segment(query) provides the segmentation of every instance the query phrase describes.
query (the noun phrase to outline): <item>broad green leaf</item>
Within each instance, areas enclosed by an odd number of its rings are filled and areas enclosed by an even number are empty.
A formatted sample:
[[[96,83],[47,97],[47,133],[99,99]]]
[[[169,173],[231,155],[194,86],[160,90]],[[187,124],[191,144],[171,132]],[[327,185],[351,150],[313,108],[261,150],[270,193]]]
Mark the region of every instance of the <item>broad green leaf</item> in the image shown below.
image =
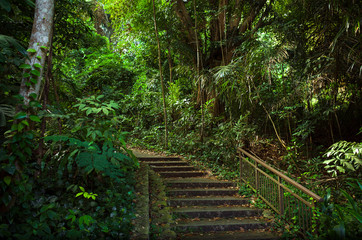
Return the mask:
[[[349,169],[353,171],[355,171],[356,170],[351,163],[347,162],[344,162],[344,165]]]
[[[341,172],[341,173],[345,173],[345,169],[344,168],[340,166],[336,166],[337,170]]]
[[[42,67],[39,63],[35,63],[34,66],[34,67],[38,68],[42,68]]]
[[[32,71],[31,69],[31,74],[32,74],[39,77],[40,76],[40,72],[37,70],[33,69]]]
[[[108,109],[104,108],[102,108],[102,109],[104,113],[104,114],[108,115],[109,113]]]
[[[85,189],[81,186],[79,186],[80,190],[84,192],[85,192]]]
[[[24,69],[31,69],[31,66],[28,64],[21,64],[19,67],[19,68]]]
[[[84,104],[79,104],[78,108],[81,110],[82,109],[87,106]]]
[[[75,197],[79,197],[79,196],[83,195],[83,192],[79,192],[81,193],[77,193]]]
[[[21,122],[21,123],[27,126],[29,126],[29,125],[28,121],[24,120],[22,121]]]
[[[47,212],[48,217],[52,220],[53,220],[57,217],[57,213],[51,210]]]
[[[31,76],[30,73],[24,73],[23,76],[25,78],[27,78]]]
[[[36,50],[32,48],[30,48],[26,50],[28,51],[26,52],[35,53],[36,51]]]
[[[16,119],[22,119],[27,117],[27,114],[24,112],[20,112],[18,113],[13,117]]]
[[[39,117],[35,115],[31,115],[30,117],[30,121],[31,120],[35,122],[41,122],[41,121]]]
[[[9,176],[5,176],[7,177],[3,177],[5,178],[3,179],[6,184],[9,185],[10,185],[11,181],[11,177]]]

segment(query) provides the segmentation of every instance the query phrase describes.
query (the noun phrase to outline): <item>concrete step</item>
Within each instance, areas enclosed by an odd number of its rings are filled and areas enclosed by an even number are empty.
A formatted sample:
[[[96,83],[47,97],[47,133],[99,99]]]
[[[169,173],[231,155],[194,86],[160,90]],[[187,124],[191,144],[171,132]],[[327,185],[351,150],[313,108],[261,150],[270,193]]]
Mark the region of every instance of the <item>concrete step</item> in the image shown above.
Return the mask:
[[[191,233],[181,234],[180,233],[179,238],[183,240],[221,240],[219,239],[228,240],[275,240],[280,239],[278,235],[274,233],[265,231],[263,232],[256,230],[253,231],[248,231],[240,232],[242,231],[228,232],[221,232],[199,233]]]
[[[181,232],[203,232],[226,231],[238,231],[242,230],[243,231],[253,229],[261,229],[269,227],[271,223],[256,219],[258,220],[252,219],[244,219],[240,220],[236,219],[219,219],[215,220],[209,219],[201,219],[198,221],[190,221],[186,222],[179,221],[175,226],[175,230]]]
[[[239,190],[235,189],[228,189],[222,188],[208,189],[198,188],[196,189],[172,189],[168,191],[168,195],[171,196],[232,196],[237,194]]]
[[[224,188],[231,187],[236,187],[236,183],[228,181],[224,181],[212,179],[204,178],[195,178],[189,179],[185,178],[187,179],[172,179],[164,181],[169,188],[221,188],[226,187]]]
[[[263,211],[259,209],[255,209],[248,207],[212,207],[209,206],[205,207],[190,207],[178,208],[173,211],[173,212],[176,216],[180,216],[182,218],[225,218],[246,217],[257,217],[261,216],[262,212]]]
[[[180,158],[176,157],[155,157],[149,156],[151,157],[138,157],[139,161],[146,162],[155,162],[159,161],[163,162],[168,161],[166,162],[175,161],[180,161]]]
[[[145,161],[148,165],[153,166],[188,166],[189,164],[188,162],[184,161],[147,161],[147,162]]]
[[[247,199],[242,198],[238,197],[231,197],[227,196],[223,197],[215,197],[203,196],[205,197],[189,198],[170,198],[169,201],[169,205],[172,207],[181,206],[179,207],[194,206],[212,206],[231,205],[245,205],[249,203],[249,200]]]
[[[192,171],[196,171],[196,169],[192,166],[151,166],[153,171],[160,172],[181,172]]]
[[[169,178],[185,178],[200,177],[206,175],[206,173],[201,171],[182,171],[178,172],[157,172],[162,176],[160,177]]]

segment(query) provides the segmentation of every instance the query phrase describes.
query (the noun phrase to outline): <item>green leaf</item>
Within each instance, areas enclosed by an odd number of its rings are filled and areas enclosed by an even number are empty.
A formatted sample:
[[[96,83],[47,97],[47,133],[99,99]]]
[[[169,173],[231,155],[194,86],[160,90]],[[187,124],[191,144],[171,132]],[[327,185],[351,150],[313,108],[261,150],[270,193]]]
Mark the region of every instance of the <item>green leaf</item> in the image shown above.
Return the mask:
[[[10,185],[11,181],[11,177],[9,176],[5,176],[7,177],[3,177],[5,178],[3,179],[6,184],[9,185]]]
[[[28,121],[24,120],[22,121],[21,122],[21,123],[27,126],[29,126],[29,125]]]
[[[45,46],[40,46],[41,49],[49,49]]]
[[[109,113],[108,109],[104,108],[102,109],[104,113],[104,114],[108,115]]]
[[[33,69],[32,71],[31,69],[31,74],[32,74],[39,77],[40,76],[40,72],[37,70]]]
[[[24,73],[23,76],[25,78],[27,78],[31,76],[30,73]]]
[[[86,114],[87,116],[92,113],[92,108],[89,108],[86,112]]]
[[[341,173],[345,173],[345,169],[344,168],[340,166],[336,166],[337,170],[341,172]]]
[[[28,48],[30,49],[27,49],[27,52],[31,53],[35,53],[36,51],[36,50],[32,48]]]
[[[81,193],[77,193],[75,197],[79,197],[79,196],[83,195],[84,192],[79,192]]]
[[[36,56],[37,59],[40,60],[43,58],[40,56]]]
[[[19,68],[24,69],[31,69],[31,66],[28,64],[21,64],[19,67]]]
[[[81,186],[79,186],[80,190],[84,192],[85,192],[85,189]]]
[[[31,115],[30,118],[31,121],[37,122],[41,122],[40,118],[39,117],[35,115]]]
[[[349,169],[353,171],[355,171],[355,169],[352,164],[348,162],[344,162],[344,165]]]
[[[35,84],[39,81],[37,79],[31,78],[30,81],[31,83]]]
[[[27,114],[24,112],[20,112],[18,113],[13,117],[16,119],[22,119],[27,117]]]
[[[48,217],[52,220],[53,220],[57,217],[57,213],[51,210],[47,212]]]
[[[35,63],[34,66],[34,67],[38,68],[42,68],[42,67],[39,63]]]

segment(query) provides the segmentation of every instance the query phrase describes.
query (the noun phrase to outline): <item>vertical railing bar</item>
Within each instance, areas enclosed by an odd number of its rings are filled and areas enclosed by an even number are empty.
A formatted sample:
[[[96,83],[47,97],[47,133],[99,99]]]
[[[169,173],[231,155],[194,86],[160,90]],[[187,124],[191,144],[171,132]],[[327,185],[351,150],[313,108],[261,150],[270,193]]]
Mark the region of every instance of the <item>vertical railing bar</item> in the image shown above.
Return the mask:
[[[257,194],[259,191],[259,185],[258,187],[259,183],[258,180],[259,182],[258,175],[258,168],[256,160],[255,162],[255,189],[257,189]]]
[[[243,160],[240,151],[239,153],[239,170],[241,180],[242,178],[242,168],[243,170],[242,165]]]
[[[282,185],[281,178],[282,177],[278,176],[278,198],[279,208],[282,215],[284,214],[283,203],[283,196],[284,198],[283,188],[280,186]]]

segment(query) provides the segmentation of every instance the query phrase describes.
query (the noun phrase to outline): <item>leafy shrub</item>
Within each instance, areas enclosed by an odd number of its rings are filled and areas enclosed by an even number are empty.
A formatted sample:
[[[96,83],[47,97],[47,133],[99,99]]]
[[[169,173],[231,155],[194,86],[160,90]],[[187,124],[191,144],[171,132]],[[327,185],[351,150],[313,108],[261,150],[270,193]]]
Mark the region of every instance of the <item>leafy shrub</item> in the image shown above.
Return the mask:
[[[332,177],[336,177],[339,174],[345,174],[349,172],[357,172],[361,168],[362,164],[362,143],[350,142],[344,141],[340,141],[330,146],[327,152],[324,156],[330,159],[323,161],[327,172],[332,174]]]

